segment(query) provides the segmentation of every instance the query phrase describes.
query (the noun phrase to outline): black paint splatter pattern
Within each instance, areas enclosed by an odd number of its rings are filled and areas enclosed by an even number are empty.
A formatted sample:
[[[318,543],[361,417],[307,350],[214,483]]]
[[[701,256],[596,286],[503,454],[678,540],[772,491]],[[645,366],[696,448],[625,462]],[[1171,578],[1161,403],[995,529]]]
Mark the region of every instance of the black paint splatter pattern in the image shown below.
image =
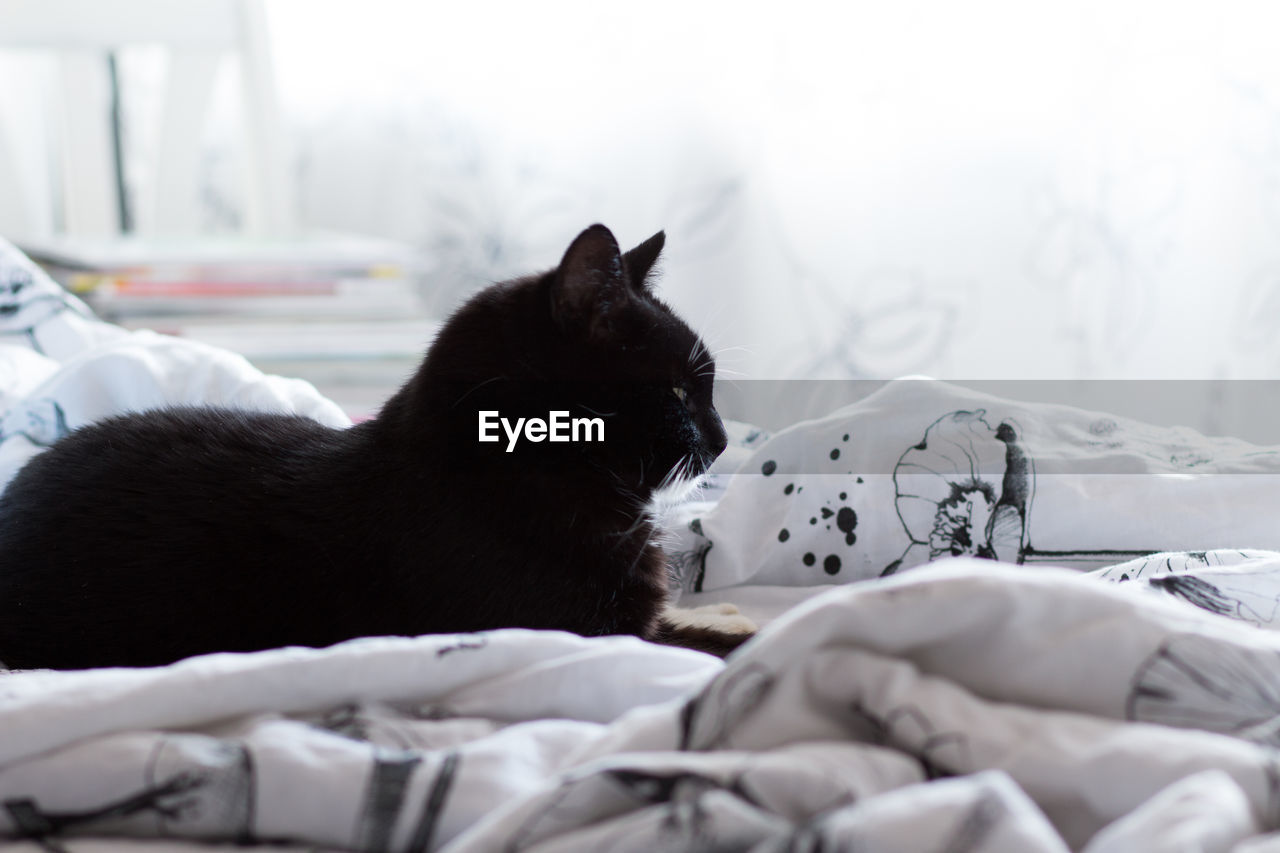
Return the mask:
[[[856,535],[854,531],[857,524],[857,516],[855,511],[851,507],[842,506],[836,515],[836,520],[837,528],[845,534],[845,540],[846,544],[852,546],[856,541]]]
[[[827,575],[835,575],[841,571],[845,558],[831,550],[833,543],[825,539],[825,530],[841,536],[844,547],[853,547],[857,542],[858,513],[850,504],[850,491],[846,485],[846,490],[838,492],[838,499],[824,501],[824,505],[817,508],[817,514],[809,516],[809,527],[818,528],[820,519],[823,523],[820,531],[815,534],[824,538],[819,549],[802,551],[799,556],[800,562],[806,567],[813,567],[820,562]],[[803,488],[790,481],[783,488],[783,493],[788,496],[799,495]],[[777,539],[780,543],[789,542],[793,532],[788,526],[778,530]],[[762,471],[777,470],[769,466],[777,464],[771,460],[762,467]],[[832,451],[832,458],[838,457],[838,449]],[[862,477],[857,477],[857,483],[862,483]]]

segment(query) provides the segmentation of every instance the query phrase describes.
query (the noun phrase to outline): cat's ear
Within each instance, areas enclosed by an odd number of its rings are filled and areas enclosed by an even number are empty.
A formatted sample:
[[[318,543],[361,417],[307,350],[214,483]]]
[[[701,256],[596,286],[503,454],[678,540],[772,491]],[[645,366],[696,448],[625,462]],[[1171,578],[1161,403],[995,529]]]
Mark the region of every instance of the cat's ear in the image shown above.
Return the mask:
[[[665,243],[665,234],[662,230],[651,237],[625,254],[624,258],[630,283],[637,291],[644,290],[655,263]]]
[[[630,298],[621,251],[612,233],[604,225],[596,224],[583,231],[568,248],[556,272],[551,291],[552,316],[565,331],[582,331],[592,338],[607,333],[612,314]]]

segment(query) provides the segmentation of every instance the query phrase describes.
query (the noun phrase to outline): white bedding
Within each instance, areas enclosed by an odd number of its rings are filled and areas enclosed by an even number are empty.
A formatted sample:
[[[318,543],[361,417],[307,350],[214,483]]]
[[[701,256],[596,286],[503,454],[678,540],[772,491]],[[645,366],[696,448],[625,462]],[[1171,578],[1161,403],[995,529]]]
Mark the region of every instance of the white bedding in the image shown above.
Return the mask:
[[[1280,637],[1273,633],[1280,599],[1280,451],[1068,409],[998,400],[934,382],[897,382],[865,401],[771,437],[741,428],[702,498],[667,511],[684,603],[733,600],[767,627],[728,662],[626,638],[585,639],[555,632],[497,631],[479,635],[362,639],[324,650],[295,649],[197,658],[159,669],[0,674],[0,836],[80,851],[189,849],[194,843],[274,844],[368,850],[595,850],[1280,851],[1280,739]],[[305,383],[263,376],[236,355],[157,335],[123,332],[96,321],[3,242],[0,246],[0,484],[62,433],[110,413],[178,402],[208,402],[301,412],[339,427],[347,418]]]

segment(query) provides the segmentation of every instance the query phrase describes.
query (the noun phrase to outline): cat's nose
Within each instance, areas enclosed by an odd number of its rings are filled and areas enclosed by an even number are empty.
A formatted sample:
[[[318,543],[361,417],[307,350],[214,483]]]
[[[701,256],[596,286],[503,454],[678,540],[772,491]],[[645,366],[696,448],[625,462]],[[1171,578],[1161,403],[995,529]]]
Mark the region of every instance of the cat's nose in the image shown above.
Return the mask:
[[[727,435],[718,413],[711,414],[712,422],[709,429],[705,431],[706,437],[706,443],[714,459],[719,456],[727,446]]]

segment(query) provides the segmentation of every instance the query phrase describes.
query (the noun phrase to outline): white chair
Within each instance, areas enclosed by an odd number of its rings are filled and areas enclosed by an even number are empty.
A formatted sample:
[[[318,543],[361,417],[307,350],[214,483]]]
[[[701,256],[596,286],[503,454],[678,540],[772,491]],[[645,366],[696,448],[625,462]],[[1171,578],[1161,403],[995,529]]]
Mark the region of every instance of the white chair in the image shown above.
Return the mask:
[[[157,126],[130,129],[131,133],[150,132],[155,155],[145,193],[135,186],[128,199],[134,212],[132,232],[141,237],[191,236],[199,231],[201,216],[199,192],[201,141],[219,67],[226,61],[239,61],[245,159],[242,222],[245,235],[285,236],[292,231],[291,189],[282,140],[264,11],[258,0],[0,0],[0,56],[41,53],[52,57],[45,80],[0,80],[0,137],[0,233],[13,237],[103,238],[123,233],[119,147],[113,140],[111,53],[132,46],[156,45],[166,49],[167,67]],[[33,108],[37,116],[23,115],[22,106]]]

